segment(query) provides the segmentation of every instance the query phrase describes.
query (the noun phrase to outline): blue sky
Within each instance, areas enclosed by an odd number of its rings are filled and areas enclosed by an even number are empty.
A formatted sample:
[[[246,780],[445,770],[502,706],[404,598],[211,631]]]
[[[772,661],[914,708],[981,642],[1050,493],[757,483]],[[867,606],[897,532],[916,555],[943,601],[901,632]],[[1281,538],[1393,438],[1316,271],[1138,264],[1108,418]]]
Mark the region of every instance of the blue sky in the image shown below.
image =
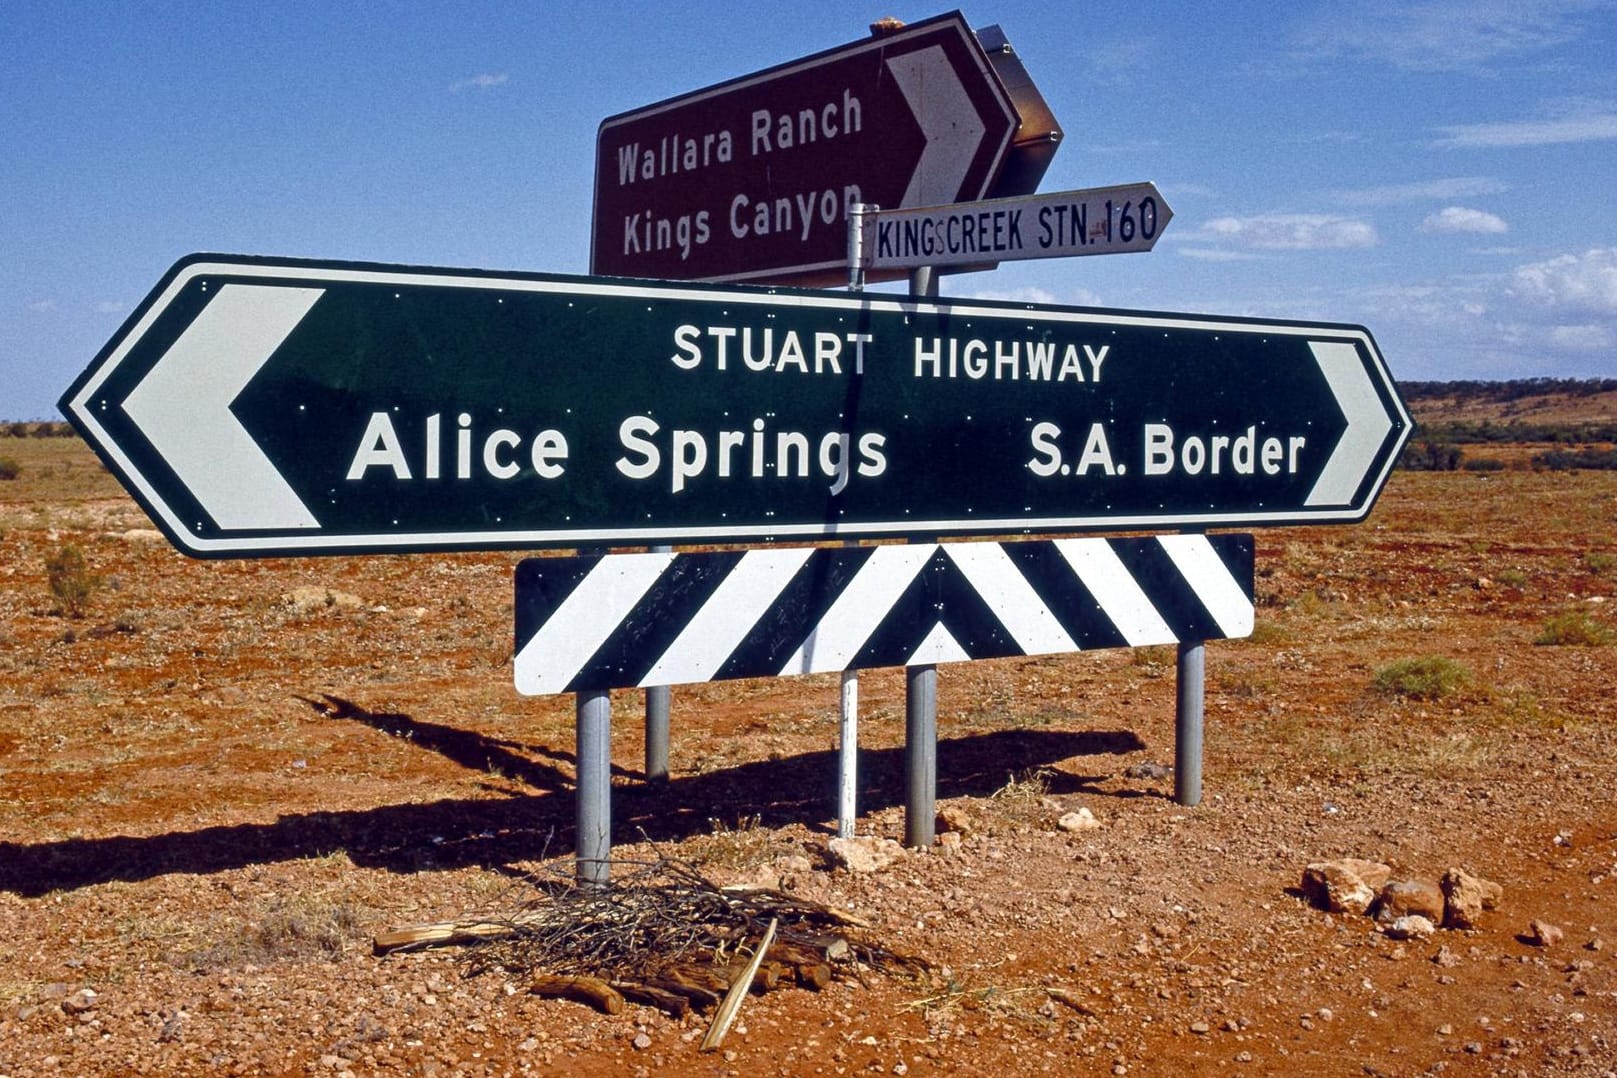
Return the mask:
[[[53,417],[58,396],[177,257],[199,251],[571,273],[587,271],[596,127],[604,117],[859,38],[883,14],[914,22],[949,9],[906,3],[395,3],[211,3],[0,2],[0,419]],[[1351,322],[1369,326],[1399,379],[1617,376],[1617,4],[1608,0],[1382,3],[1061,4],[979,0],[960,8],[973,27],[999,23],[1066,131],[1043,191],[1154,180],[1176,217],[1150,254],[1019,263],[943,280],[944,295]]]

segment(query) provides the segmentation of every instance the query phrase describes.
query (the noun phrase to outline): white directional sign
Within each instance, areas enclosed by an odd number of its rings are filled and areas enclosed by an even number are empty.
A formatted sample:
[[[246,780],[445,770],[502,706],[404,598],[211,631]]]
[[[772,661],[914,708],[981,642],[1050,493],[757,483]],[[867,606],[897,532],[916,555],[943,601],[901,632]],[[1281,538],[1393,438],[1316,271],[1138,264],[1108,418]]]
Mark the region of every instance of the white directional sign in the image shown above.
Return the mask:
[[[923,266],[946,267],[1031,259],[1150,251],[1172,216],[1172,210],[1152,183],[1141,183],[1030,196],[907,209],[880,210],[866,214],[861,232],[860,264],[868,270],[908,269]]]

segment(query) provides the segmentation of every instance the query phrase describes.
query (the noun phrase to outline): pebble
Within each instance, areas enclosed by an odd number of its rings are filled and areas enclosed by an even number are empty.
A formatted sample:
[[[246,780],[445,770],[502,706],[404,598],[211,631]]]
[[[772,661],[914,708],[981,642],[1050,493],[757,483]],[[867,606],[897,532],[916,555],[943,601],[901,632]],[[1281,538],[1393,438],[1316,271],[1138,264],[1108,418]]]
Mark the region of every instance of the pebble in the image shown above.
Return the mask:
[[[1100,822],[1096,819],[1089,808],[1081,807],[1075,811],[1066,813],[1059,818],[1057,826],[1062,832],[1075,833],[1097,829],[1101,826]]]
[[[1397,940],[1424,940],[1430,938],[1436,931],[1436,926],[1428,917],[1416,914],[1411,914],[1398,917],[1384,928],[1388,937]]]
[[[98,995],[92,988],[85,988],[69,996],[61,1002],[62,1010],[69,1014],[75,1015],[84,1013],[95,1008],[98,1000]]]
[[[1527,941],[1536,946],[1548,948],[1557,945],[1564,937],[1564,931],[1556,925],[1536,919],[1530,922],[1527,934]]]
[[[896,840],[871,836],[856,836],[847,838],[838,837],[829,840],[828,849],[834,860],[849,871],[858,874],[870,874],[886,868],[904,855],[904,848]]]

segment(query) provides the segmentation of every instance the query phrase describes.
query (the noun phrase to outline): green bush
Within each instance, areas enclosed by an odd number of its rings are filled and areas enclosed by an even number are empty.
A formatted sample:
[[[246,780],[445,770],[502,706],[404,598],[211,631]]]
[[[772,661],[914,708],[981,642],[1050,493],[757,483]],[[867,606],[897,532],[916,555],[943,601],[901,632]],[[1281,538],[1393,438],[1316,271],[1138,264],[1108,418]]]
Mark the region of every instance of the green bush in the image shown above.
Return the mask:
[[[68,544],[46,559],[47,582],[51,593],[60,603],[60,613],[75,619],[83,617],[87,610],[92,596],[102,583],[101,577],[91,572],[81,551],[74,545]]]
[[[0,481],[16,480],[22,472],[22,465],[12,457],[0,457]]]
[[[1396,661],[1380,668],[1374,673],[1373,684],[1379,690],[1393,695],[1420,700],[1438,700],[1470,685],[1471,673],[1462,663],[1443,657],[1422,657]]]
[[[1601,646],[1611,643],[1614,635],[1612,630],[1593,619],[1586,613],[1575,611],[1553,616],[1546,620],[1541,634],[1534,640],[1535,644],[1543,646]]]
[[[1617,470],[1617,449],[1609,449],[1592,446],[1585,446],[1577,450],[1553,450],[1533,456],[1532,463],[1537,467],[1556,471],[1583,470]]]
[[[1453,471],[1460,468],[1464,457],[1464,451],[1457,445],[1430,441],[1408,443],[1402,453],[1397,464],[1400,469],[1414,471]]]

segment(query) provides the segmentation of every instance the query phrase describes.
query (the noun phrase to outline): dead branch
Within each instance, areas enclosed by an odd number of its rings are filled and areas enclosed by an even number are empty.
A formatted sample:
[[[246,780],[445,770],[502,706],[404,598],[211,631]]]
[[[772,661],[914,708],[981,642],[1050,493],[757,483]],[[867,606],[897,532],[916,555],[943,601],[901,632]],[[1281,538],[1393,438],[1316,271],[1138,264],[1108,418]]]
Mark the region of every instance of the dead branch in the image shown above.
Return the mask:
[[[583,976],[561,976],[539,975],[533,978],[529,985],[530,993],[545,998],[560,998],[588,1004],[608,1015],[619,1015],[624,1007],[624,996],[605,981],[598,978]]]
[[[777,931],[778,921],[772,918],[759,945],[739,979],[734,982],[715,1016],[713,1024],[700,1047],[702,1051],[711,1051],[719,1048],[734,1020]]]
[[[814,989],[825,987],[839,972],[862,979],[864,968],[910,974],[929,968],[922,960],[899,955],[869,940],[866,929],[856,939],[851,930],[868,923],[828,907],[774,890],[719,888],[689,865],[667,859],[644,863],[617,862],[609,884],[584,887],[553,869],[528,879],[538,893],[505,916],[481,916],[391,929],[373,938],[376,953],[455,944],[470,945],[466,960],[469,974],[500,970],[536,984],[536,978],[590,978],[632,1000],[678,1015],[716,1005],[754,962],[749,990],[763,993],[790,983]],[[775,924],[768,962],[748,952],[748,941],[759,939]]]

